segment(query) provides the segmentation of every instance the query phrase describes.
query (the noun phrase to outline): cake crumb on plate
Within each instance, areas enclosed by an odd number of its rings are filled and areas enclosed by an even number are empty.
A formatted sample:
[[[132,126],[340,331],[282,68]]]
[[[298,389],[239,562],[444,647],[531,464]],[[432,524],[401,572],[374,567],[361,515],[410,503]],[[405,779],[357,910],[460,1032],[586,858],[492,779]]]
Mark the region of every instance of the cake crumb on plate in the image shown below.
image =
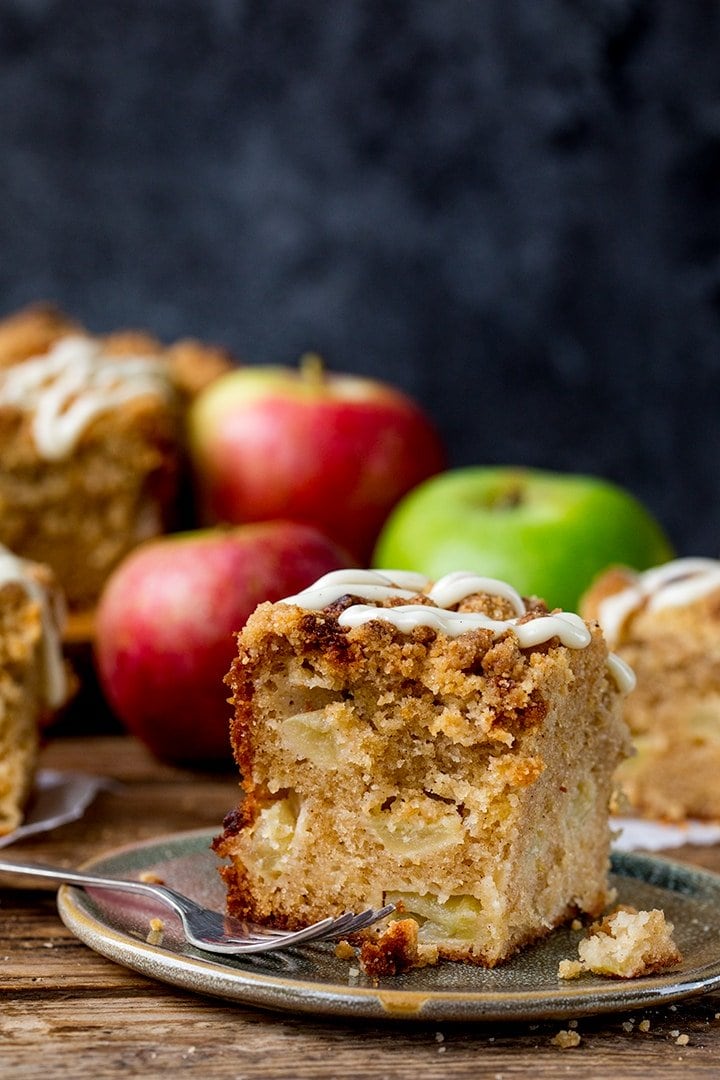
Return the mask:
[[[641,911],[623,905],[590,928],[590,935],[578,944],[579,960],[564,960],[559,963],[558,976],[563,979],[575,978],[586,972],[618,978],[634,978],[665,970],[682,961],[682,957],[672,937],[674,927],[665,917],[662,910]]]

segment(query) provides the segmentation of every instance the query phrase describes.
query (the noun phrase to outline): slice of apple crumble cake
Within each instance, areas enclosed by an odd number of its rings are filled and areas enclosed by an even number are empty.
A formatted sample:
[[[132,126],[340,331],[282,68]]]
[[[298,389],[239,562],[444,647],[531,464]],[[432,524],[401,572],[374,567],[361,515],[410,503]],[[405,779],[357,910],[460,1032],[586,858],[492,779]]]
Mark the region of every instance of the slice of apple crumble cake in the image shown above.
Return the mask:
[[[232,914],[289,928],[344,910],[393,901],[419,924],[419,941],[444,958],[467,960],[491,967],[577,913],[600,914],[608,899],[608,807],[614,770],[629,746],[620,703],[633,678],[628,668],[609,655],[600,630],[571,613],[549,612],[540,600],[525,601],[506,583],[464,573],[450,574],[433,585],[417,573],[352,571],[330,573],[302,594],[258,608],[239,635],[239,651],[227,679],[236,706],[231,736],[246,795],[238,808],[228,815],[214,849],[230,862],[222,869]]]
[[[183,430],[186,407],[201,387],[232,366],[221,350],[188,340],[166,347],[144,332],[122,332],[96,337],[54,309],[40,305],[0,321],[0,542],[22,557],[51,566],[72,612],[92,610],[111,571],[137,545],[178,525],[187,483]]]
[[[720,561],[707,558],[681,558],[639,574],[626,568],[612,568],[602,575],[583,598],[583,612],[599,621],[609,645],[634,668],[637,678],[636,690],[627,698],[624,709],[636,752],[619,768],[617,781],[629,806],[644,816],[679,822],[689,818],[720,819],[720,607]]]
[[[68,691],[60,637],[62,603],[52,575],[47,567],[21,559],[0,546],[0,836],[13,831],[22,821],[24,808],[34,778],[39,748],[41,722],[64,704]]]

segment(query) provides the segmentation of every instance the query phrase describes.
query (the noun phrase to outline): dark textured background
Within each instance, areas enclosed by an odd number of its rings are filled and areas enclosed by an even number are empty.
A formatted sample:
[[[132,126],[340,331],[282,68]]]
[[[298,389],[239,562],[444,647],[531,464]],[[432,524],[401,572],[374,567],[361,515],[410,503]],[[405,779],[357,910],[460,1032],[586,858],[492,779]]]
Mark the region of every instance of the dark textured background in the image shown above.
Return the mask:
[[[450,446],[453,464],[514,462],[603,474],[630,487],[660,516],[683,552],[720,553],[720,4],[712,0],[74,0],[0,0],[0,313],[38,298],[53,298],[97,330],[143,324],[165,337],[193,334],[225,342],[251,363],[292,362],[303,350],[318,349],[332,367],[382,376],[412,392],[433,413]]]

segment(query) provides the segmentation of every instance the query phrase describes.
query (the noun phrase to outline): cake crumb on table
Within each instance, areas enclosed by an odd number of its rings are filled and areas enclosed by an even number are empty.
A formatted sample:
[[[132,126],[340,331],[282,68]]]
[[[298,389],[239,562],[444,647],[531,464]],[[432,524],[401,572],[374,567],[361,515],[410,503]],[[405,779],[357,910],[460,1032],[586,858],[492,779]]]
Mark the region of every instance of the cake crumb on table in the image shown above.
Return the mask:
[[[552,1044],[564,1049],[577,1047],[581,1041],[581,1037],[578,1031],[562,1029],[551,1040]]]
[[[639,1030],[646,1033],[650,1030],[650,1021],[646,1019],[640,1021],[638,1026]]]

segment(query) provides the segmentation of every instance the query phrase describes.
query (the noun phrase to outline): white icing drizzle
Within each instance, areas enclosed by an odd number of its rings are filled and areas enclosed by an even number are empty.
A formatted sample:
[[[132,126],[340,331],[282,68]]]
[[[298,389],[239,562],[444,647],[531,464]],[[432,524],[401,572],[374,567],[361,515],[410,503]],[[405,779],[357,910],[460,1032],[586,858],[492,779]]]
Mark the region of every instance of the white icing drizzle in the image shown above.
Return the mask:
[[[363,599],[380,601],[392,598],[411,599],[430,585],[429,580],[422,575],[404,571],[376,571],[356,569],[348,569],[330,572],[319,579],[311,586],[299,594],[285,598],[282,602],[295,605],[306,610],[321,610],[349,593],[362,596]]]
[[[481,629],[490,629],[497,638],[508,629],[515,634],[521,647],[530,647],[547,641],[556,635],[566,647],[581,649],[588,645],[592,637],[583,620],[577,615],[565,613],[539,617],[523,624],[518,624],[516,619],[497,620],[481,613],[463,613],[420,605],[404,605],[391,608],[381,608],[365,605],[353,605],[341,614],[338,623],[349,628],[360,626],[375,619],[391,623],[404,633],[409,633],[417,626],[427,626],[440,631],[450,637],[456,637],[470,630]]]
[[[22,586],[30,598],[37,603],[40,609],[42,626],[42,640],[45,702],[52,708],[60,706],[67,697],[67,688],[58,621],[51,607],[47,590],[28,573],[28,563],[6,550],[0,550],[0,586],[15,582]]]
[[[720,561],[706,558],[681,558],[651,569],[635,576],[634,580],[624,589],[602,600],[598,607],[598,620],[610,645],[614,646],[617,642],[627,619],[644,605],[650,610],[685,606],[720,588]]]
[[[623,626],[632,613],[643,604],[643,594],[637,589],[633,587],[624,590],[602,601],[598,606],[598,621],[603,630],[604,635],[611,648],[617,644]]]
[[[282,601],[309,610],[320,610],[348,594],[367,600],[409,599],[423,591],[437,606],[410,604],[384,608],[366,604],[353,604],[339,615],[338,623],[347,628],[354,628],[375,620],[389,622],[404,634],[420,626],[428,626],[454,638],[473,629],[490,629],[496,638],[508,631],[513,632],[522,648],[535,646],[556,637],[568,648],[583,649],[591,642],[591,633],[581,616],[567,611],[518,622],[527,612],[523,598],[506,582],[462,571],[444,575],[433,586],[425,576],[389,570],[373,571],[355,569],[336,571],[322,577],[311,587]],[[447,610],[476,592],[499,596],[509,601],[516,613],[515,619],[495,619],[483,613]],[[626,693],[634,687],[634,676],[628,665],[616,657],[610,657],[608,665],[610,673],[620,690]]]
[[[518,617],[522,617],[526,612],[526,606],[520,594],[506,582],[497,579],[475,575],[470,572],[459,571],[448,574],[434,584],[427,595],[440,607],[445,608],[451,607],[474,593],[482,593],[500,596],[510,602]]]
[[[632,668],[620,657],[614,653],[609,653],[607,664],[609,672],[621,693],[627,694],[634,690],[637,682],[635,674]]]
[[[171,393],[164,364],[158,358],[134,356],[121,357],[104,355],[101,341],[88,337],[70,335],[60,340],[47,354],[26,360],[0,372],[0,404],[9,404],[33,413],[32,434],[38,451],[45,460],[59,460],[71,453],[80,436],[94,418],[114,407],[138,396],[150,395],[168,397]]]

